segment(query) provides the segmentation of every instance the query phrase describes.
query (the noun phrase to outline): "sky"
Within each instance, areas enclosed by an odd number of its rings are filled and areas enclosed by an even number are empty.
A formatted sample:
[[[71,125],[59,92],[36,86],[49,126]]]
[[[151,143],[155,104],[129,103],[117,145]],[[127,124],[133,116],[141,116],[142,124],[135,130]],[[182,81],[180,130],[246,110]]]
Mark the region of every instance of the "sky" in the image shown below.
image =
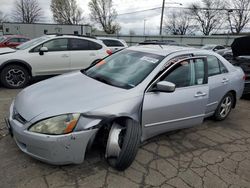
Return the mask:
[[[145,23],[145,34],[158,34],[159,32],[160,21],[161,9],[132,14],[123,14],[126,13],[159,7],[163,6],[162,5],[162,0],[113,0],[113,4],[118,14],[117,21],[121,26],[121,33],[128,34],[130,30],[132,30],[139,35],[144,33],[144,21]],[[53,23],[52,14],[50,10],[50,4],[51,0],[38,0],[39,3],[44,12],[44,16],[40,22],[45,23]],[[181,3],[183,8],[187,6],[192,2],[199,2],[202,0],[166,0],[165,7],[165,12],[166,14],[171,7],[181,7]],[[15,0],[0,0],[0,10],[2,11],[10,17],[11,17],[11,12],[14,6]],[[89,14],[88,3],[91,0],[77,0],[78,5],[82,8],[83,12],[84,19],[84,23],[88,23],[93,24],[89,18]],[[95,26],[98,28],[98,25]]]

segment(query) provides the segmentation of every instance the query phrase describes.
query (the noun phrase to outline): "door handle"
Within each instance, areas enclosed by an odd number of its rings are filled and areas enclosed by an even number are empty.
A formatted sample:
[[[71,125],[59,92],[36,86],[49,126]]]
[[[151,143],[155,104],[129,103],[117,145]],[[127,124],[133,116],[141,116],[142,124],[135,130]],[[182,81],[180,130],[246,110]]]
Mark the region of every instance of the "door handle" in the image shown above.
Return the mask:
[[[64,54],[60,57],[67,58],[70,56],[66,54]]]
[[[225,84],[223,83],[228,83],[229,81],[229,79],[225,78],[223,78],[222,83]]]
[[[96,54],[95,53],[91,53],[88,55],[92,56],[96,56]]]
[[[197,92],[194,97],[198,98],[199,97],[204,97],[208,94],[201,92]]]

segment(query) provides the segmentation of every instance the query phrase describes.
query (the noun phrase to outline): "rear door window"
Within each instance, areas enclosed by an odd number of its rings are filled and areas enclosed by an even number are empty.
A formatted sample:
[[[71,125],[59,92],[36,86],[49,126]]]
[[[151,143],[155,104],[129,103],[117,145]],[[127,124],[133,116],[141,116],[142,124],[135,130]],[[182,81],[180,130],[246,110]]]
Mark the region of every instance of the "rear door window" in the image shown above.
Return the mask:
[[[221,74],[227,73],[228,71],[224,64],[216,57],[214,56],[207,56],[208,68],[208,76],[210,77]]]
[[[70,50],[84,51],[91,50],[98,50],[102,48],[103,47],[99,44],[88,40],[82,39],[70,39]]]
[[[117,40],[112,40],[104,39],[102,40],[105,45],[109,47],[124,47],[124,46],[121,42]]]
[[[221,74],[220,67],[218,59],[214,56],[209,56],[207,57],[208,67],[208,75],[209,77],[214,76],[220,74]]]

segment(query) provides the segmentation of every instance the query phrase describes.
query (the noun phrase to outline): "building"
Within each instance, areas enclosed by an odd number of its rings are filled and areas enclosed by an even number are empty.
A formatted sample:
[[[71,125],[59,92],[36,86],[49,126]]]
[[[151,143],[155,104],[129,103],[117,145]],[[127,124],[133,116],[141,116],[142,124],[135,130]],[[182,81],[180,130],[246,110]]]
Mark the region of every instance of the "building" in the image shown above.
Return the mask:
[[[51,24],[37,23],[31,24],[23,23],[19,23],[3,22],[1,26],[0,27],[0,34],[7,35],[13,34],[22,35],[26,36],[30,38],[34,38],[39,37],[46,34],[66,34],[85,35],[91,35],[91,26],[87,25],[69,25],[63,24],[65,25],[57,24]]]

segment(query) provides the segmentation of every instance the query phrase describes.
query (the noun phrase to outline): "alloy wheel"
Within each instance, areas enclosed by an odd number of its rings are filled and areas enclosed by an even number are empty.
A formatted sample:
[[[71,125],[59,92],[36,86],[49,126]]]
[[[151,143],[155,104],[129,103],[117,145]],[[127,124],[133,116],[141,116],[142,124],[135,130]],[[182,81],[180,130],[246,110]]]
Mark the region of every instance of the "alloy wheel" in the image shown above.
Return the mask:
[[[223,119],[224,118],[228,115],[231,110],[232,106],[232,100],[230,96],[227,96],[223,101],[221,104],[220,111],[220,115]]]
[[[25,83],[26,79],[24,71],[23,71],[19,69],[10,69],[7,73],[5,78],[7,83],[12,86],[14,87],[18,87]]]

